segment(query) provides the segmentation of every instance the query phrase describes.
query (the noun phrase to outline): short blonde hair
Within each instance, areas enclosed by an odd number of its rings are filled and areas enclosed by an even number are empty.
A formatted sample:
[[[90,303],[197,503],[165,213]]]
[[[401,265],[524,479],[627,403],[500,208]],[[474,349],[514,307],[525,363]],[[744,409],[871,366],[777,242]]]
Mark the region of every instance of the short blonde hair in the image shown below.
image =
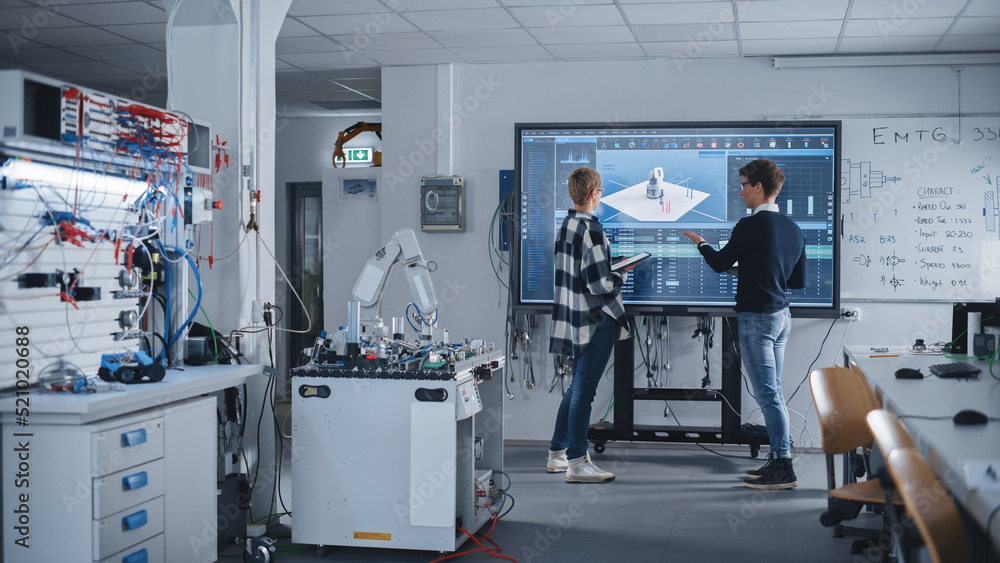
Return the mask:
[[[601,188],[601,178],[598,172],[584,166],[573,171],[568,178],[568,188],[570,196],[576,205],[583,205],[590,197],[592,190]]]

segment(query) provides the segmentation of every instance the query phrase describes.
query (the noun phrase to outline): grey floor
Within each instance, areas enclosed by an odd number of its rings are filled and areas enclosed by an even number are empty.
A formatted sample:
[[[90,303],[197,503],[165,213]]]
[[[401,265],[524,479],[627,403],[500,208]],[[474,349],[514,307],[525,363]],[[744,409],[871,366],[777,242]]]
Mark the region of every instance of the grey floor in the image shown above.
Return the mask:
[[[758,467],[763,460],[749,460],[747,448],[718,450],[744,459],[721,457],[694,447],[644,444],[609,444],[604,455],[591,454],[597,466],[616,472],[616,481],[604,484],[567,484],[562,474],[548,474],[544,469],[546,445],[505,447],[505,470],[514,482],[510,491],[516,502],[514,509],[498,523],[491,536],[503,548],[501,553],[523,563],[576,561],[679,562],[841,562],[878,561],[865,555],[849,554],[851,539],[837,539],[817,521],[826,504],[823,455],[803,454],[795,464],[799,487],[784,491],[757,491],[740,486],[745,470]],[[276,561],[315,562],[428,562],[442,555],[433,552],[336,548],[322,557],[314,549],[289,545],[287,537],[279,542],[281,549]],[[466,563],[502,560],[483,552],[448,560]],[[867,514],[864,524],[875,528],[881,520]],[[232,561],[230,550],[219,561]],[[469,541],[459,551],[475,548]]]

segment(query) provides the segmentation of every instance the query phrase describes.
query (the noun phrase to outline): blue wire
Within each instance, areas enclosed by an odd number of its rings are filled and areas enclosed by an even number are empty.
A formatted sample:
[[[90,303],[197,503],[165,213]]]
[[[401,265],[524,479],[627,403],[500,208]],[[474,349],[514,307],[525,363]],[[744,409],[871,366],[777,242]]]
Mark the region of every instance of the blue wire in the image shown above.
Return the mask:
[[[165,318],[164,323],[164,335],[170,335],[169,325],[171,306],[171,277],[169,264],[166,264],[164,268],[165,274],[165,310],[164,314]],[[158,238],[156,241],[159,248],[165,259],[168,255],[166,249],[160,240]],[[152,272],[152,260],[150,260],[151,270]],[[169,349],[169,340],[167,343],[167,349]],[[166,349],[163,354],[167,353]]]
[[[413,303],[409,303],[406,308],[404,313],[406,317],[408,323],[415,332],[419,333],[420,329],[413,324],[409,314],[410,306],[417,307]],[[417,309],[417,310],[419,315],[419,309]]]
[[[202,298],[202,285],[199,271],[193,259],[188,253],[182,253],[186,259],[194,272],[197,284],[198,291],[195,305],[192,310],[189,316],[185,321],[171,337],[168,341],[168,346],[172,345],[179,337],[183,332],[193,321],[199,309]]]

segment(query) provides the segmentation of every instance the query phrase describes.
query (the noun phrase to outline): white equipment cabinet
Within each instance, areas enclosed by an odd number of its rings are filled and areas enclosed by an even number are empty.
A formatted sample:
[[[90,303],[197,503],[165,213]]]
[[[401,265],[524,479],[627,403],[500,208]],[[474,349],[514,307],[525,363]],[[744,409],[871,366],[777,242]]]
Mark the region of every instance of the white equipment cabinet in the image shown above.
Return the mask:
[[[32,392],[29,425],[16,424],[13,398],[0,399],[2,418],[3,561],[32,562],[197,563],[217,560],[216,450],[217,400],[200,394],[244,383],[249,376],[260,373],[260,366],[207,366],[178,372],[171,369],[163,383],[132,385],[123,393],[80,394]],[[24,514],[25,529],[16,527]]]
[[[501,487],[503,424],[503,352],[489,352],[455,363],[453,373],[395,372],[307,365],[292,371],[293,520],[292,541],[301,544],[454,551],[468,538],[458,527],[473,533],[493,518],[487,505],[501,500],[492,488]]]

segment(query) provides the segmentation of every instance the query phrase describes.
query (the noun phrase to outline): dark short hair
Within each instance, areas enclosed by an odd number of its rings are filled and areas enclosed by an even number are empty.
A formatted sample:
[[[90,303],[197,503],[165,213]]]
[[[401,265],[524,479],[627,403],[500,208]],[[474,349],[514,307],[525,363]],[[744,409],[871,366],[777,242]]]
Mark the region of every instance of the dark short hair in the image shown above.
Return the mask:
[[[739,169],[738,173],[741,177],[745,176],[752,186],[761,183],[765,196],[769,199],[779,193],[785,179],[783,171],[773,161],[764,159],[759,159],[751,162]]]

